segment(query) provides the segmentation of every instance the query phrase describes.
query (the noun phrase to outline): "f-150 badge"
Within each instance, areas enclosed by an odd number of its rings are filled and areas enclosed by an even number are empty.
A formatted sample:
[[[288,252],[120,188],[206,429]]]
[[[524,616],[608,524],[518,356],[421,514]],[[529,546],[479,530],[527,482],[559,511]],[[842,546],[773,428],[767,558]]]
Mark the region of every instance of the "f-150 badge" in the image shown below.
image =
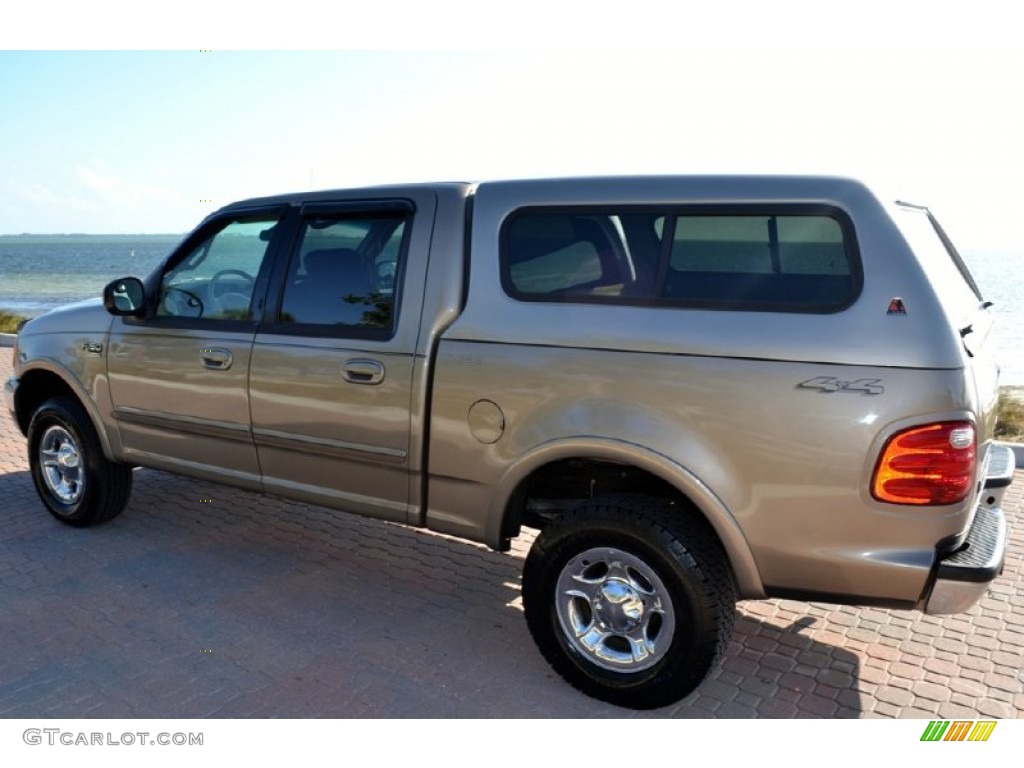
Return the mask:
[[[834,377],[821,376],[797,384],[798,388],[812,389],[827,393],[841,392],[858,393],[868,395],[878,395],[884,393],[884,387],[880,379],[861,379],[850,381],[841,380]]]

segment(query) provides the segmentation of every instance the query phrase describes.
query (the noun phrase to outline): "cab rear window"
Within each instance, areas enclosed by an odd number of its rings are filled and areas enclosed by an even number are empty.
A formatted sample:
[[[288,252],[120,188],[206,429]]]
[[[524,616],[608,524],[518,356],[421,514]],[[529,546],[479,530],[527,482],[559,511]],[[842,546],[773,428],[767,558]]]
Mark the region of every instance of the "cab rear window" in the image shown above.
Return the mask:
[[[642,304],[763,311],[835,312],[851,304],[860,289],[860,264],[852,227],[845,215],[831,208],[798,206],[732,206],[726,208],[648,209],[534,209],[518,212],[506,222],[502,232],[502,278],[507,294],[520,300]]]

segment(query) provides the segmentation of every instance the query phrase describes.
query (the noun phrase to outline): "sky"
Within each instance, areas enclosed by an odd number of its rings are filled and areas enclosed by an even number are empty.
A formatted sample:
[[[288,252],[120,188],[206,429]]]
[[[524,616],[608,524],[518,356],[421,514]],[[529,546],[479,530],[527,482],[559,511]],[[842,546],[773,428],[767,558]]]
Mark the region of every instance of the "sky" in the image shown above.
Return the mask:
[[[628,5],[590,2],[588,29],[550,12],[541,26],[529,12],[546,6],[525,0],[523,18],[508,21],[506,35],[476,36],[424,15],[423,4],[387,6],[378,15],[322,19],[297,13],[301,23],[275,33],[275,18],[249,35],[232,17],[211,16],[216,24],[201,41],[181,18],[152,47],[178,50],[14,50],[10,48],[117,47],[124,34],[93,19],[94,38],[75,33],[78,17],[65,18],[67,29],[0,40],[0,150],[0,233],[183,233],[218,206],[254,195],[394,182],[575,175],[729,173],[839,174],[864,179],[884,195],[930,205],[962,248],[1024,252],[1017,235],[1024,161],[1024,50],[1007,31],[1010,21],[987,15],[985,2],[943,17],[940,4],[862,5],[867,21],[823,15],[815,3],[735,4],[718,14],[686,15],[687,3],[637,5],[660,13],[630,13]],[[313,47],[410,43],[405,50],[235,51],[233,47],[289,47],[306,38]],[[475,5],[445,0],[469,17]],[[422,46],[423,42],[464,48],[457,52]]]

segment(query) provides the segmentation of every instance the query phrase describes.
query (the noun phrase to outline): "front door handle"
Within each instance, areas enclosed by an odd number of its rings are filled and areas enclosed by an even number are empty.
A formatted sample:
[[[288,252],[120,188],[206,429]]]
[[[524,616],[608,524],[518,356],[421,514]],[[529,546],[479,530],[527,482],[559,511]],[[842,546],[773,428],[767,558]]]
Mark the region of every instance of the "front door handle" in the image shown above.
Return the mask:
[[[380,362],[366,359],[353,359],[346,362],[343,366],[343,376],[345,380],[351,383],[375,385],[381,383],[385,376],[385,368]]]
[[[202,365],[206,368],[216,370],[226,370],[230,368],[233,361],[233,357],[229,349],[208,347],[200,349],[199,356]]]

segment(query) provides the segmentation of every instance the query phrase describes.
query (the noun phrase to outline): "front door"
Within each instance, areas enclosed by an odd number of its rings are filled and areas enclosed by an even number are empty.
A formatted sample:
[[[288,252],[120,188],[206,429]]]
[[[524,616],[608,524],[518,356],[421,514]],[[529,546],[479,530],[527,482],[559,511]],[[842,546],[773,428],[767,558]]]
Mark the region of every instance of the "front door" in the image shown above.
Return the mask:
[[[248,376],[256,318],[260,316],[270,269],[270,258],[279,236],[282,210],[256,211],[215,220],[197,232],[169,259],[150,292],[156,308],[143,319],[115,317],[108,346],[108,371],[113,412],[127,459],[173,471],[231,482],[246,487],[259,488],[259,471],[249,416]]]

